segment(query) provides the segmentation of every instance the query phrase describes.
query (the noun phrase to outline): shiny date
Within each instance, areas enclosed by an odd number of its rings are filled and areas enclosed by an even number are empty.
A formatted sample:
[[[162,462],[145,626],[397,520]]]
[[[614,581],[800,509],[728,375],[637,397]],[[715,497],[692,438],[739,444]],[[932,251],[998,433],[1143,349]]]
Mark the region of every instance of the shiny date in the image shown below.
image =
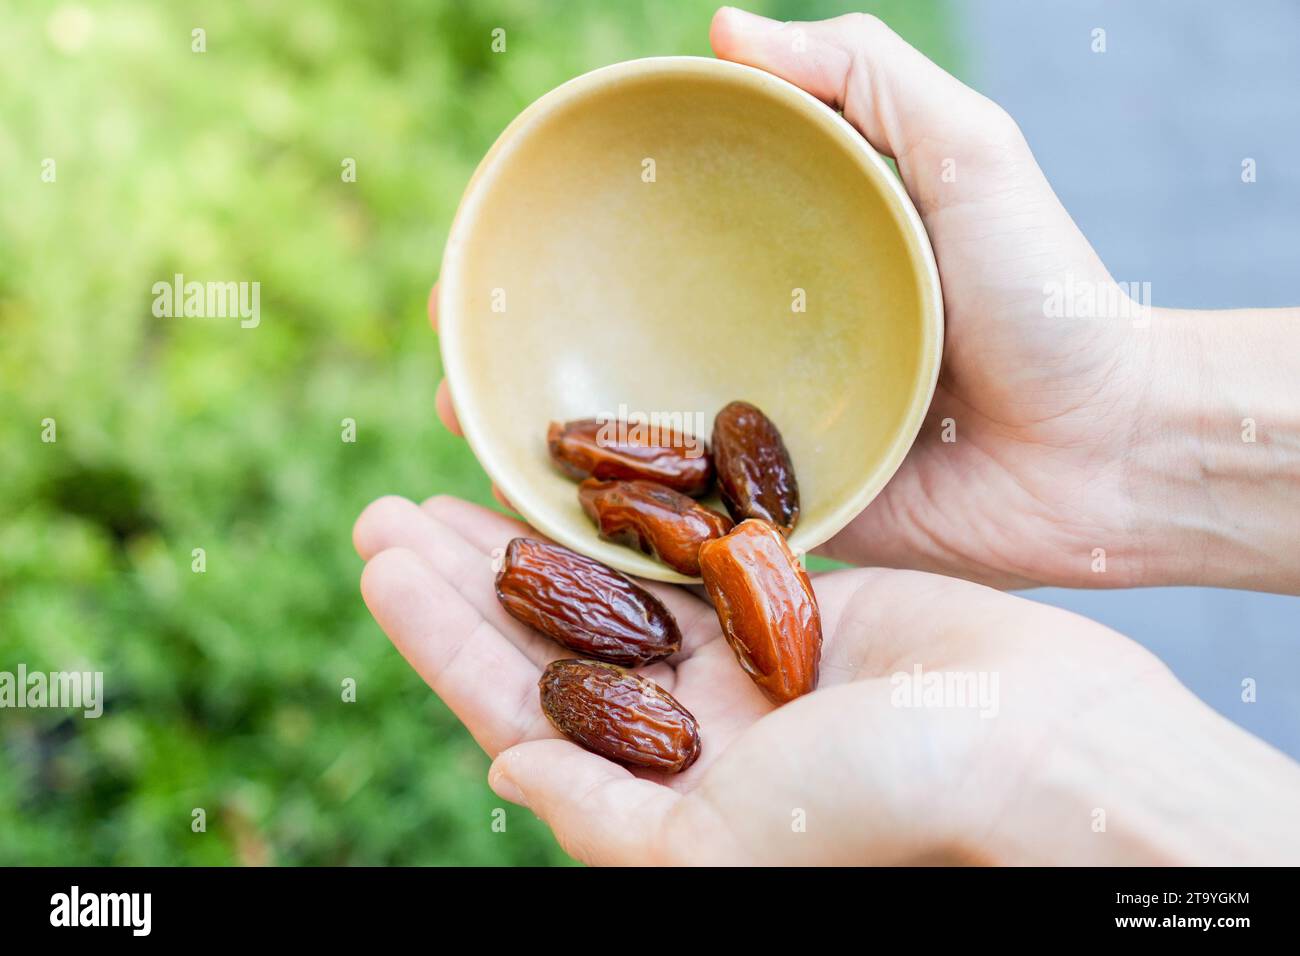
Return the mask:
[[[564,423],[552,422],[548,430],[547,441],[550,454],[557,467],[570,477],[580,480],[591,477],[601,480],[651,480],[686,495],[701,496],[709,490],[713,477],[713,463],[702,439],[667,429],[650,430],[647,426],[612,420],[586,419]]]
[[[582,660],[557,660],[548,665],[539,681],[541,709],[556,729],[590,751],[623,764],[671,773],[684,771],[697,759],[700,749],[700,735],[696,720],[673,696],[653,682],[612,665]]]
[[[730,519],[700,504],[688,496],[653,482],[645,481],[603,481],[588,479],[579,486],[579,498],[583,510],[595,524],[601,538],[639,549],[684,575],[698,578],[700,574],[699,551],[703,542],[725,535],[733,527]]]
[[[724,408],[715,417],[712,438],[712,452],[721,498],[728,511],[737,523],[751,517],[769,521],[787,536],[798,521],[800,507],[798,486],[791,460],[779,430],[765,414],[752,404],[735,400]]]
[[[681,633],[673,616],[657,598],[621,574],[596,561],[562,547],[527,538],[516,538],[509,543],[496,582],[497,598],[509,614],[574,652],[624,666],[638,666],[669,657],[681,648]]]
[[[699,554],[704,585],[716,609],[723,633],[743,669],[774,704],[783,704],[816,688],[822,642],[820,613],[810,581],[781,534],[769,523],[758,520],[745,520],[726,537],[705,543]]]

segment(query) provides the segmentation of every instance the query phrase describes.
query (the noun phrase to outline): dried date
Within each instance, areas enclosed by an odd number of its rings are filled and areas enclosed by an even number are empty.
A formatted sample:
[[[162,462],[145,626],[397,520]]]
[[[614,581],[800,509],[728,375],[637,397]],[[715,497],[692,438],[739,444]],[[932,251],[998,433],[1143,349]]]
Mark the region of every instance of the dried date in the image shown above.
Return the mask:
[[[548,665],[539,681],[540,701],[543,712],[558,730],[588,750],[620,763],[670,773],[682,772],[697,759],[701,747],[697,720],[669,693],[650,680],[608,664],[579,660],[557,660]]]
[[[705,541],[723,536],[732,528],[732,520],[700,504],[688,496],[653,482],[645,481],[603,481],[588,479],[579,486],[579,499],[584,511],[596,525],[601,538],[639,549],[684,575],[699,577],[699,549]]]
[[[651,429],[647,426],[612,420],[586,419],[564,423],[552,422],[548,429],[547,441],[550,454],[557,467],[570,477],[580,480],[591,477],[601,480],[651,480],[687,495],[698,497],[709,490],[713,477],[713,462],[702,439],[668,429]]]
[[[757,518],[771,522],[786,536],[792,531],[798,519],[800,509],[798,485],[791,460],[779,430],[766,415],[752,404],[736,400],[723,408],[715,418],[711,446],[722,501],[735,521]]]
[[[496,578],[496,593],[501,604],[513,617],[577,653],[624,666],[638,666],[669,657],[681,648],[681,633],[673,616],[657,597],[609,567],[568,549],[532,539],[516,538],[508,544],[501,569]]]
[[[770,700],[779,705],[814,690],[817,683],[822,641],[820,613],[810,581],[781,534],[770,523],[746,519],[724,538],[704,543],[699,556],[704,584],[717,612],[723,633],[742,667]]]

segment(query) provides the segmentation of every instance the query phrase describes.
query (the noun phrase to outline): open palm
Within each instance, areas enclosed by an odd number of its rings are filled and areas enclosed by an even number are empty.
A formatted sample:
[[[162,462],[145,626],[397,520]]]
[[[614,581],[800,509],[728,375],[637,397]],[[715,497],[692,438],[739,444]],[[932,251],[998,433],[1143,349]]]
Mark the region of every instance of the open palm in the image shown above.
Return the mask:
[[[390,496],[372,504],[357,522],[353,540],[366,563],[361,589],[373,615],[412,665],[458,716],[494,761],[490,781],[501,796],[528,806],[549,823],[568,852],[589,863],[896,862],[960,857],[981,852],[967,837],[995,831],[1010,800],[1007,781],[1023,781],[1029,755],[1058,728],[1079,724],[1100,684],[1152,703],[1154,690],[1178,690],[1162,666],[1134,644],[1091,622],[971,584],[914,571],[844,570],[814,578],[825,629],[820,685],[817,691],[775,711],[740,668],[723,639],[712,607],[687,589],[646,582],[676,616],[684,637],[680,654],[640,671],[673,693],[699,720],[703,744],[699,761],[679,776],[629,771],[560,737],[541,712],[536,681],[547,661],[573,655],[508,616],[495,598],[493,563],[511,538],[532,532],[513,519],[453,498],[437,497],[420,505]],[[970,710],[900,710],[891,698],[890,674],[914,668],[998,671],[1003,679],[998,719],[987,720]],[[977,781],[980,799],[958,798],[953,782]],[[1044,629],[1059,635],[1055,643],[1041,640]]]
[[[680,775],[631,772],[563,740],[545,718],[539,706],[537,682],[547,662],[573,654],[514,619],[497,603],[493,564],[512,537],[537,535],[528,527],[503,515],[452,498],[438,497],[419,507],[403,498],[384,498],[371,505],[358,521],[354,536],[358,551],[368,562],[361,586],[369,608],[408,660],[459,716],[489,755],[502,761],[539,760],[547,765],[546,777],[536,785],[568,794],[585,794],[565,813],[573,818],[555,830],[571,853],[592,862],[628,862],[671,852],[658,829],[683,795],[694,791],[733,742],[774,709],[737,664],[710,605],[686,589],[642,581],[675,615],[684,639],[680,653],[639,671],[678,697],[699,721],[705,739],[699,760]],[[834,661],[834,632],[826,640],[827,663]],[[826,683],[837,681],[837,668],[825,666]],[[827,607],[824,616],[833,620],[836,609]]]
[[[929,418],[908,458],[883,493],[828,546],[831,555],[875,567],[814,576],[825,631],[818,690],[775,710],[744,674],[722,638],[713,609],[692,591],[646,583],[675,614],[685,638],[680,654],[641,671],[674,694],[699,720],[703,747],[697,764],[678,776],[629,771],[560,737],[541,712],[536,683],[547,661],[572,655],[508,616],[495,600],[493,564],[511,538],[532,532],[512,519],[454,499],[379,499],[363,513],[354,530],[366,603],[389,637],[494,760],[488,781],[500,796],[535,811],[572,855],[588,863],[1205,862],[1284,859],[1300,769],[1201,704],[1140,646],[1093,622],[964,581],[923,572],[935,570],[1005,587],[1035,583],[1126,585],[1141,581],[1133,491],[1143,476],[1130,453],[1153,358],[1133,324],[1045,316],[1047,283],[1114,286],[1107,272],[1057,200],[1015,125],[1002,110],[944,73],[873,18],[853,15],[819,23],[781,25],[724,7],[715,18],[710,38],[718,55],[781,75],[839,110],[878,150],[893,157],[931,237],[943,284],[947,326],[944,364]],[[998,678],[996,715],[956,706],[899,707],[893,676],[915,669]],[[445,381],[436,397],[440,419],[460,433]],[[1089,561],[1098,546],[1109,552],[1113,573],[1094,577]]]

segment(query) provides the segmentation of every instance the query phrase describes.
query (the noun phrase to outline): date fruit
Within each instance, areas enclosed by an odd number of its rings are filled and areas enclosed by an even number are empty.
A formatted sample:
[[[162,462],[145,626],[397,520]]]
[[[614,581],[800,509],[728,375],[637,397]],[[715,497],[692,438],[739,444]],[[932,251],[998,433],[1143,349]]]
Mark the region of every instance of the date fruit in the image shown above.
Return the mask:
[[[753,517],[769,521],[787,536],[793,529],[799,516],[799,491],[792,463],[780,433],[768,417],[752,404],[736,400],[723,408],[715,418],[712,436],[712,451],[721,499],[732,517],[737,523]]]
[[[555,728],[590,751],[623,764],[671,773],[680,773],[696,761],[700,750],[700,736],[696,720],[673,696],[653,682],[617,667],[590,661],[568,659],[550,662],[539,681],[541,708]]]
[[[646,425],[611,420],[588,419],[549,424],[547,440],[550,455],[561,471],[575,479],[595,478],[601,480],[651,480],[681,493],[697,497],[708,492],[713,478],[713,462],[702,439],[667,429],[651,429]],[[651,443],[650,438],[659,439],[659,444]]]
[[[724,538],[706,542],[700,551],[703,582],[717,612],[724,635],[742,667],[770,700],[779,705],[816,689],[822,642],[820,613],[810,581],[781,534],[769,522],[746,519]]]
[[[674,617],[656,597],[609,567],[563,547],[527,538],[514,538],[507,547],[502,567],[496,578],[496,593],[501,604],[514,618],[543,633],[570,650],[616,664],[638,666],[666,658],[681,649],[681,634]]]
[[[588,479],[579,486],[579,499],[584,511],[596,525],[601,538],[636,548],[655,557],[678,572],[693,577],[700,576],[699,549],[705,541],[725,535],[732,528],[732,520],[700,504],[690,497],[653,482],[645,481],[603,481]]]

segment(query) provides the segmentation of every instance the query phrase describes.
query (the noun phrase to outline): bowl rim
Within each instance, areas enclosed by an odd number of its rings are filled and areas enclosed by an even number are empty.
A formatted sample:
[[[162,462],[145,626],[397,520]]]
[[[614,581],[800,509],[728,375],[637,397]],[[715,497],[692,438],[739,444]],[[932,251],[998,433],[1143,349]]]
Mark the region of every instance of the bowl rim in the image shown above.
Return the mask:
[[[571,78],[533,101],[506,126],[477,166],[467,184],[448,233],[439,273],[438,330],[443,372],[463,435],[481,466],[519,515],[544,537],[587,555],[591,541],[581,540],[532,504],[527,489],[492,449],[484,424],[457,394],[464,352],[460,319],[451,308],[460,295],[461,255],[465,233],[476,219],[491,173],[510,156],[527,130],[561,107],[611,83],[658,74],[713,76],[728,75],[787,102],[838,140],[882,193],[900,231],[918,279],[918,301],[922,323],[919,368],[904,415],[885,452],[853,492],[810,526],[801,519],[792,536],[799,538],[801,553],[809,553],[835,536],[873,501],[897,472],[920,431],[937,384],[943,354],[944,310],[938,269],[925,226],[901,181],[884,159],[846,119],[817,98],[780,77],[757,68],[711,57],[677,55],[648,57],[612,63]],[[596,558],[629,575],[672,583],[699,583],[700,579],[685,576],[630,548],[616,560],[603,554]]]

